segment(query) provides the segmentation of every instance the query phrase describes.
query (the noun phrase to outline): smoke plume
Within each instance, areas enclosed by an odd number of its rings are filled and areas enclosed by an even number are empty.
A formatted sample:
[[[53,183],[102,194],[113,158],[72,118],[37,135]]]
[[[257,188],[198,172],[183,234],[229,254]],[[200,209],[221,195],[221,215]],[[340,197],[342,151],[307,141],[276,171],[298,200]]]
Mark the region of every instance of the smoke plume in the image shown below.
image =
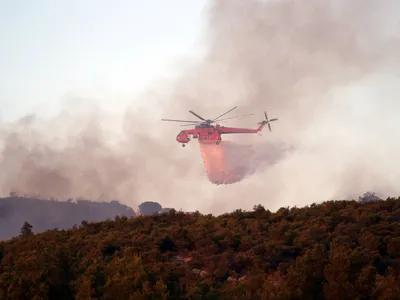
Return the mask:
[[[262,1],[222,0],[212,2],[207,14],[208,25],[205,37],[207,52],[203,58],[182,69],[178,78],[156,82],[140,96],[141,107],[133,107],[125,112],[120,133],[106,124],[115,121],[107,113],[96,110],[69,107],[53,120],[42,120],[28,117],[15,123],[1,125],[0,192],[7,193],[11,190],[22,194],[38,194],[60,198],[83,197],[98,200],[116,199],[133,207],[144,201],[158,201],[164,206],[217,213],[238,208],[249,209],[259,203],[272,210],[283,206],[304,205],[325,200],[358,195],[369,189],[385,195],[399,194],[400,169],[395,162],[400,151],[399,132],[400,85],[397,78],[400,73],[399,4],[397,0],[355,0],[351,1],[291,0]],[[229,136],[224,138],[251,147],[252,176],[230,185],[212,185],[208,180],[196,140],[183,149],[174,139],[181,129],[177,124],[159,122],[160,117],[188,119],[190,109],[207,118],[212,118],[236,105],[240,106],[237,114],[254,112],[257,116],[223,125],[255,128],[266,110],[271,118],[276,117],[280,120],[273,123],[273,131],[258,135]]]
[[[233,143],[230,141],[221,141],[219,145],[212,141],[208,142],[202,141],[199,145],[200,150],[204,163],[208,179],[213,183],[218,185],[223,184],[231,184],[239,182],[247,178],[256,172],[259,172],[279,161],[286,154],[288,150],[281,146],[270,144],[268,148],[264,147],[256,147],[251,144],[245,144]]]

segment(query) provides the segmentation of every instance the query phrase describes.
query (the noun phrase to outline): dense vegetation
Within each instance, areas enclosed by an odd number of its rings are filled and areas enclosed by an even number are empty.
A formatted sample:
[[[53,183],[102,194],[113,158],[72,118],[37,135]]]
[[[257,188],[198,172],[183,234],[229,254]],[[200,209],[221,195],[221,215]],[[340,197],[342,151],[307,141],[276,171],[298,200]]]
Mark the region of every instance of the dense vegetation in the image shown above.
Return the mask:
[[[132,218],[118,217],[113,220],[96,223],[83,222],[80,227],[70,230],[53,230],[38,234],[32,234],[30,224],[24,224],[20,237],[0,243],[0,299],[219,299],[398,299],[400,295],[399,268],[400,258],[400,199],[390,199],[366,203],[354,201],[332,201],[303,208],[281,208],[274,214],[260,206],[249,212],[239,210],[216,217],[195,213],[190,215],[172,210],[165,214]]]
[[[94,202],[86,200],[69,201],[59,201],[43,199],[28,198],[13,196],[5,198],[0,198],[0,240],[5,240],[18,235],[22,223],[26,221],[30,223],[36,233],[55,228],[64,229],[72,228],[76,224],[80,224],[83,220],[90,221],[102,221],[108,219],[114,219],[116,215],[131,217],[135,215],[134,211],[126,205],[123,205],[116,201],[108,202]]]

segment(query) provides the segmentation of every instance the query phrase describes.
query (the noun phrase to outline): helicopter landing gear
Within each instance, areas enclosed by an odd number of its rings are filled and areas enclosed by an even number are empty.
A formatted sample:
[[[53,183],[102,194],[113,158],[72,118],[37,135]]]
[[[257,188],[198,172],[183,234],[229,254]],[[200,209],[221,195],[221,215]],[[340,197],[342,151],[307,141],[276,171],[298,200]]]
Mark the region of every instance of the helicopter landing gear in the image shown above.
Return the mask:
[[[216,141],[216,145],[219,145],[220,143],[220,141]]]
[[[182,147],[185,147],[186,145],[187,144],[182,144]]]

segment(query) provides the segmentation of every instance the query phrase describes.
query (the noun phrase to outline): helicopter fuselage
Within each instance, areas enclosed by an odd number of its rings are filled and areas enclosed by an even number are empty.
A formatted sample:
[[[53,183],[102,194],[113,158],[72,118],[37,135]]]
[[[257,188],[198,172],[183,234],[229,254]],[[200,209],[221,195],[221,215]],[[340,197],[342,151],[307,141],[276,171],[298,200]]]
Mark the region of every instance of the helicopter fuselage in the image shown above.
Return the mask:
[[[189,141],[190,143],[191,138],[196,139],[200,142],[214,142],[218,145],[222,139],[220,135],[225,134],[251,133],[257,133],[262,130],[266,123],[262,122],[258,128],[256,129],[243,128],[225,127],[218,125],[214,126],[210,125],[206,126],[202,125],[197,126],[193,129],[183,130],[176,136],[176,140],[181,143],[183,148]]]
[[[200,142],[205,141],[215,141],[218,145],[220,140],[221,142],[221,134],[216,127],[212,126],[204,126],[199,125],[201,126],[197,126],[193,129],[184,130],[179,133],[176,138],[177,142],[182,143],[183,148],[189,141],[190,143],[191,138],[196,139]]]

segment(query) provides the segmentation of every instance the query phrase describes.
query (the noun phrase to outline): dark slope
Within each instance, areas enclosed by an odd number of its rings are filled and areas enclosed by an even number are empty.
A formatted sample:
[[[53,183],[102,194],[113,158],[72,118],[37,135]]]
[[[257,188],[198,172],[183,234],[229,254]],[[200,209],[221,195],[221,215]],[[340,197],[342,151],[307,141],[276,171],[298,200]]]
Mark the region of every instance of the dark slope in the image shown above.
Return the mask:
[[[115,201],[109,203],[80,200],[75,202],[69,201],[60,201],[44,200],[29,198],[10,197],[8,198],[0,198],[0,240],[8,239],[19,234],[22,225],[25,221],[30,223],[33,227],[33,231],[37,233],[56,228],[63,229],[72,228],[75,224],[79,225],[83,220],[92,221],[102,221],[110,218],[114,219],[116,215],[131,217],[135,215],[134,211],[130,208]]]
[[[400,293],[399,269],[400,261],[400,198],[366,203],[351,201],[332,201],[303,208],[282,208],[274,214],[259,206],[252,212],[237,211],[217,217],[196,213],[189,215],[172,211],[166,214],[130,218],[118,217],[113,221],[94,223],[84,223],[78,228],[70,230],[54,230],[36,235],[28,235],[0,243],[0,299],[219,299],[396,299]]]

